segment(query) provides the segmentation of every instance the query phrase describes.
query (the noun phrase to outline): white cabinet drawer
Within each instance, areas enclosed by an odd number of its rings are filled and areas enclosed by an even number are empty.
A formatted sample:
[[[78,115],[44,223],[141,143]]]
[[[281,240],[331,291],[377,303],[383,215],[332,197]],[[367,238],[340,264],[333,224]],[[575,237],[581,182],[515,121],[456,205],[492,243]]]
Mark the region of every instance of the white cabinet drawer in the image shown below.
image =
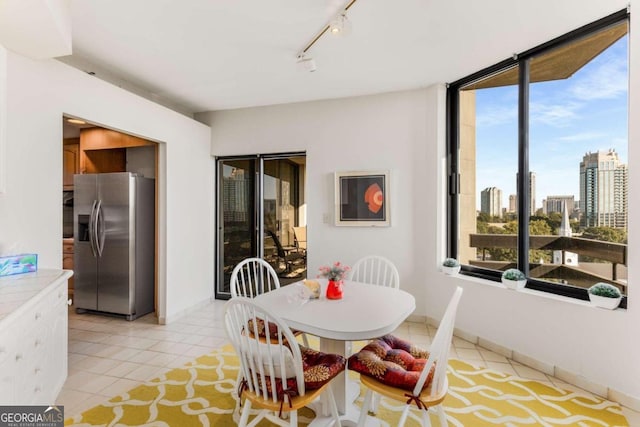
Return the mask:
[[[0,404],[53,404],[67,376],[67,338],[68,334],[67,303],[67,280],[63,280],[45,289],[33,298],[20,314],[0,323]]]

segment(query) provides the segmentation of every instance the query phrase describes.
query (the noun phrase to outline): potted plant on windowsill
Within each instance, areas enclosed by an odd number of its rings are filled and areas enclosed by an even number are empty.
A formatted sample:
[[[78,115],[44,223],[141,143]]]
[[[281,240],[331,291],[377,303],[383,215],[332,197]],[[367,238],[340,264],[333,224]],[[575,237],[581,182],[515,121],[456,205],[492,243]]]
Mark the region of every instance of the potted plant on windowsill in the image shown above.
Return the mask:
[[[512,268],[505,270],[502,274],[501,280],[504,285],[509,289],[521,289],[525,286],[527,281],[525,275],[520,270]]]
[[[588,293],[591,305],[598,307],[609,309],[616,309],[620,303],[622,296],[618,288],[610,284],[602,282],[599,282],[589,288]]]
[[[461,267],[459,262],[457,259],[451,258],[447,258],[443,261],[442,266],[442,271],[446,274],[450,275],[454,275],[458,273],[459,272]]]

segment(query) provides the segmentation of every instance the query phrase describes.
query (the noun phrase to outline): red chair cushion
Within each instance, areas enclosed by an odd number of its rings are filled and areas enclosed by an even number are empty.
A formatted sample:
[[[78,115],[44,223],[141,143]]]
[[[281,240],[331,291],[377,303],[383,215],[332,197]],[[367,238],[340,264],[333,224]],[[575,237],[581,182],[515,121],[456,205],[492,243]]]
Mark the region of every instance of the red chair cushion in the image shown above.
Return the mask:
[[[257,318],[257,322],[258,336],[261,338],[266,338],[266,334],[265,325],[264,319]],[[278,329],[277,324],[273,323],[274,322],[269,322],[269,336],[272,338],[276,337],[278,333]],[[249,319],[248,324],[248,330],[251,335],[253,335],[254,327],[254,323],[253,319]],[[302,332],[291,328],[292,333],[297,336],[303,333]]]
[[[346,359],[340,355],[323,353],[300,345],[302,360],[305,390],[312,390],[320,388],[345,369],[346,363]],[[287,394],[293,393],[294,396],[298,394],[297,382],[295,378],[287,378]],[[277,396],[281,399],[285,393],[281,378],[276,378],[276,390]],[[266,377],[266,384],[268,392],[271,393],[272,387],[272,381],[271,377]]]
[[[318,389],[328,382],[345,369],[346,363],[346,359],[340,355],[320,352],[300,345],[303,365],[305,388],[309,390]]]
[[[408,390],[413,390],[426,363],[429,353],[413,345],[409,342],[391,335],[386,335],[369,343],[360,351],[352,355],[348,361],[348,368],[373,378],[387,385]],[[435,364],[429,374],[423,388],[427,388],[431,383],[434,373]]]
[[[260,318],[256,318],[257,322],[257,328],[259,337],[266,338],[265,323],[264,319]],[[277,324],[269,322],[269,337],[276,337],[278,332]],[[248,330],[252,335],[254,331],[254,319],[249,319],[248,324]]]

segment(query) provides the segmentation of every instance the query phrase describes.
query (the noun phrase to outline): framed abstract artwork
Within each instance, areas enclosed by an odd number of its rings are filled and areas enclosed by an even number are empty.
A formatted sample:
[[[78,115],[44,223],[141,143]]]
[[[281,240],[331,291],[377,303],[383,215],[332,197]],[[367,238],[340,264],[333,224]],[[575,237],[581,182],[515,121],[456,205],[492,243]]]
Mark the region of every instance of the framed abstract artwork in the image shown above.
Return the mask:
[[[389,179],[390,174],[388,170],[382,171],[340,172],[335,172],[335,225],[340,226],[390,226]]]

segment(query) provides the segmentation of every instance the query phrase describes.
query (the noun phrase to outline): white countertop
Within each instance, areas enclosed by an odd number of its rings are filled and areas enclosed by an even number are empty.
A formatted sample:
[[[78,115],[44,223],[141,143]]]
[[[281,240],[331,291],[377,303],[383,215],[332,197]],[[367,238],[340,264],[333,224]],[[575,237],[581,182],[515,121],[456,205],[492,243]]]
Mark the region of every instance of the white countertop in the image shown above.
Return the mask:
[[[18,310],[36,295],[43,291],[49,286],[62,280],[66,280],[74,274],[71,270],[48,269],[40,269],[36,272],[0,277],[0,322],[12,313]]]

